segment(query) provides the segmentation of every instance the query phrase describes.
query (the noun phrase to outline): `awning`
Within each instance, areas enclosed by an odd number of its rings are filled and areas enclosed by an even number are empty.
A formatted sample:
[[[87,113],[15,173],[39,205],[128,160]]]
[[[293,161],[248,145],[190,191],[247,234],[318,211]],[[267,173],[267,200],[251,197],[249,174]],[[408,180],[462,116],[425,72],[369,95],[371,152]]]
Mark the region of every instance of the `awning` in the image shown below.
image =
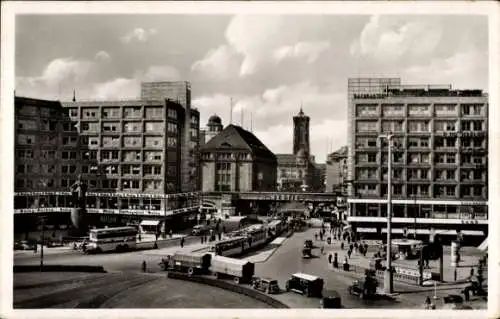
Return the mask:
[[[375,228],[365,228],[359,227],[358,229],[357,227],[357,232],[362,233],[376,233],[377,231],[377,229]]]
[[[142,220],[140,224],[140,226],[158,226],[160,222],[159,220]]]

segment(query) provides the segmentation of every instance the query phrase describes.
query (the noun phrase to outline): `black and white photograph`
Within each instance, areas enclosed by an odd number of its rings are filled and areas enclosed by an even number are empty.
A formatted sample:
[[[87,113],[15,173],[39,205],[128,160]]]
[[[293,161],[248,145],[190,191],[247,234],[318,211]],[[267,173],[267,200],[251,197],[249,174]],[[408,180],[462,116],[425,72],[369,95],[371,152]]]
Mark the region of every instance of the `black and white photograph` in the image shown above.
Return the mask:
[[[224,2],[46,3],[2,3],[2,55],[9,50],[9,58],[2,57],[2,264],[2,318],[36,318],[49,309],[57,316],[90,316],[88,309],[121,310],[118,317],[146,317],[150,310],[160,311],[158,316],[177,318],[175,311],[192,309],[191,317],[226,315],[243,318],[258,310],[261,318],[280,316],[334,318],[335,313],[380,316],[387,310],[414,311],[425,317],[498,317],[498,295],[498,208],[499,148],[498,107],[498,6],[493,2],[429,4],[384,2],[334,3],[285,2],[272,5],[258,2]]]

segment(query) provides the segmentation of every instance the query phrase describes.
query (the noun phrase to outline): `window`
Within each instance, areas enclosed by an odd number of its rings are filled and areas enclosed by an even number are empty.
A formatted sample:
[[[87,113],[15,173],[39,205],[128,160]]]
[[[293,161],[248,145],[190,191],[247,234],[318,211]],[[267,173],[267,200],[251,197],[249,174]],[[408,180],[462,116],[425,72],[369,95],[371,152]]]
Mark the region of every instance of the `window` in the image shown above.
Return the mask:
[[[141,166],[139,165],[132,165],[131,167],[131,171],[133,175],[137,175],[141,174]]]
[[[456,113],[456,105],[452,104],[435,104],[435,112],[437,116],[442,115],[455,115]]]
[[[109,174],[118,174],[118,166],[116,165],[107,165],[105,168],[106,173]]]
[[[429,114],[429,105],[425,105],[425,104],[423,105],[409,105],[408,108],[409,112],[409,116],[428,116]]]
[[[402,132],[404,128],[403,124],[405,123],[402,121],[383,121],[382,124],[382,131],[385,132]]]
[[[427,121],[409,121],[408,124],[409,128],[409,132],[428,132],[429,130],[429,122]]]
[[[119,118],[120,116],[120,108],[118,107],[105,107],[107,108],[102,108],[102,118],[104,119],[108,119]]]
[[[471,121],[462,121],[461,126],[461,130],[464,131],[471,131],[472,123]]]
[[[140,184],[138,180],[122,180],[122,185],[123,189],[139,189],[140,185],[139,187]]]
[[[125,107],[124,110],[124,117],[127,118],[141,118],[142,116],[141,107]]]
[[[18,143],[22,145],[30,145],[35,144],[35,135],[32,135],[20,134],[16,137],[18,137]]]
[[[141,155],[141,151],[123,151],[123,160],[126,161],[141,161],[142,159]]]
[[[400,104],[385,104],[383,105],[382,106],[383,116],[403,116],[404,114],[404,106]]]
[[[357,124],[357,132],[377,132],[377,121],[357,121],[356,126]]]
[[[119,131],[118,126],[119,128],[119,123],[106,123],[106,122],[102,124],[102,128],[103,132],[117,132]]]
[[[140,147],[141,145],[141,137],[137,136],[124,136],[123,139],[123,145],[126,147]]]
[[[456,123],[453,121],[435,121],[434,126],[435,124],[435,131],[438,132],[456,131]]]
[[[171,133],[177,133],[177,125],[178,124],[169,122],[167,128],[168,132]]]
[[[483,122],[481,121],[472,121],[473,131],[482,131],[483,129]]]
[[[161,107],[145,107],[146,117],[146,118],[151,119],[159,119],[163,118],[163,108]]]
[[[473,192],[474,196],[482,196],[482,187],[480,186],[476,186],[473,188]]]
[[[85,160],[93,160],[97,159],[97,151],[83,151],[82,154],[82,159]]]
[[[446,154],[446,163],[453,164],[456,162],[455,159],[455,154]]]
[[[195,126],[197,126],[199,121],[199,120],[198,116],[192,115],[190,121],[190,123],[194,125]]]
[[[161,181],[153,180],[145,180],[144,183],[146,189],[150,190],[154,190],[161,189],[162,184]]]
[[[446,189],[446,195],[449,196],[455,196],[455,186],[447,186]]]
[[[37,111],[37,108],[33,106],[22,106],[22,107],[19,111],[20,114],[24,115],[28,115],[32,116],[36,115]]]
[[[36,130],[36,121],[32,120],[19,120],[18,123],[18,129],[32,130]]]
[[[146,122],[145,125],[145,130],[146,132],[161,133],[163,132],[163,128],[164,126],[162,122]]]
[[[401,195],[403,192],[403,186],[399,184],[394,184],[393,186],[392,184],[393,190],[393,194],[396,195]]]
[[[162,152],[148,151],[146,151],[145,154],[145,160],[148,161],[161,161],[162,159]]]
[[[175,109],[169,108],[168,111],[168,117],[175,119],[177,119],[177,110]]]
[[[367,161],[367,162],[371,163],[375,163],[376,161],[376,154],[368,154]]]
[[[126,122],[124,125],[124,132],[142,132],[142,129],[141,122]]]
[[[159,137],[147,136],[145,138],[145,147],[154,148],[159,148],[163,147],[163,137]]]
[[[356,115],[359,116],[376,116],[378,115],[377,108],[377,104],[360,104],[356,105]]]
[[[119,147],[120,145],[120,138],[116,136],[103,136],[102,139],[102,143],[103,147]]]
[[[119,158],[119,151],[101,151],[101,154],[102,160],[118,160]]]
[[[168,137],[167,140],[167,146],[170,147],[176,147],[177,145],[177,138],[175,137]]]
[[[144,168],[144,175],[160,175],[161,173],[161,166],[159,165],[145,165]]]

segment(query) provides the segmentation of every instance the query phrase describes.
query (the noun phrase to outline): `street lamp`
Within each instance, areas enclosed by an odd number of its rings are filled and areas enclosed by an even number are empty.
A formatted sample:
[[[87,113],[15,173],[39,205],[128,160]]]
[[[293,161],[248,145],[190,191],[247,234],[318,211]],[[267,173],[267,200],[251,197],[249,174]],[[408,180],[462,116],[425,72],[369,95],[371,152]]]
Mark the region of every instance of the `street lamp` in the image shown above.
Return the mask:
[[[393,284],[392,261],[392,252],[391,235],[392,201],[392,143],[393,135],[389,133],[389,134],[379,136],[379,139],[387,139],[388,145],[388,175],[387,198],[387,254],[386,269],[384,275],[384,291],[387,293],[393,293]]]

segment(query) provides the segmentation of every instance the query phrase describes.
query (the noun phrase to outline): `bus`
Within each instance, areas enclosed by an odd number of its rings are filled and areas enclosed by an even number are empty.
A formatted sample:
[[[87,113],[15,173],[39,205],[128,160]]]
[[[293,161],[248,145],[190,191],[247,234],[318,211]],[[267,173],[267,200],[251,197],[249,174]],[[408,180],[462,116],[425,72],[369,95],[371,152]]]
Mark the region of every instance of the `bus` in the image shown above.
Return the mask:
[[[247,228],[244,231],[249,238],[249,244],[249,248],[258,246],[265,243],[267,241],[268,237],[267,229],[262,225],[252,225]]]
[[[138,231],[137,231],[136,227],[128,227],[119,227],[95,229],[91,229],[89,233],[89,242],[86,251],[88,252],[92,252],[121,251],[125,251],[136,248],[136,240]]]
[[[233,256],[241,254],[247,249],[248,245],[248,241],[246,237],[240,236],[242,237],[235,237],[221,241],[210,246],[209,251],[216,255],[229,257],[227,256]]]
[[[269,222],[267,226],[269,230],[273,237],[277,237],[278,236],[282,233],[283,229],[283,222],[280,220],[274,220],[270,222]]]

